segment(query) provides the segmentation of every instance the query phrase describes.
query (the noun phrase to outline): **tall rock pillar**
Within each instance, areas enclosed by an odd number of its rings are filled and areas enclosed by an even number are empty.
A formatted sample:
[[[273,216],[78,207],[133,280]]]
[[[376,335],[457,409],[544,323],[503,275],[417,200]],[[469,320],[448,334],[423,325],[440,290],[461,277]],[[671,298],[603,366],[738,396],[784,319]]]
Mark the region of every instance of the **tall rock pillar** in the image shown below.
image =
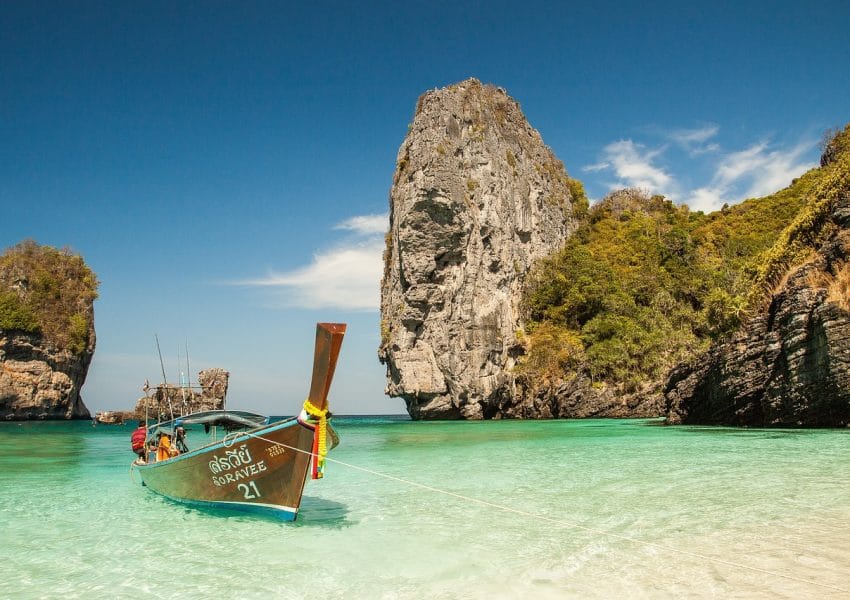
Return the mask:
[[[586,208],[586,199],[570,192],[574,186],[563,166],[524,117],[518,104],[501,89],[470,79],[443,89],[430,91],[420,96],[412,125],[400,149],[390,195],[390,220],[382,284],[380,361],[387,366],[388,395],[403,398],[413,419],[498,418],[501,404],[514,396],[512,370],[522,349],[516,335],[520,322],[519,305],[524,277],[533,262],[559,248],[575,228],[575,213]]]

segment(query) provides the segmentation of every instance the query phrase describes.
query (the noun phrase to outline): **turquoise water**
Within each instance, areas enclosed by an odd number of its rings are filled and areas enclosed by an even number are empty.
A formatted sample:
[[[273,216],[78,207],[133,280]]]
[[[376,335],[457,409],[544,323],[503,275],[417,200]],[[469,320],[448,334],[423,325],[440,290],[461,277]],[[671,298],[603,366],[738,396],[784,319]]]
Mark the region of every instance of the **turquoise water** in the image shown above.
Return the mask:
[[[341,464],[329,463],[325,480],[308,482],[298,522],[290,523],[190,509],[157,496],[130,479],[129,426],[92,426],[86,423],[0,423],[0,598],[202,598],[589,598],[803,598],[850,597],[850,572],[850,432],[841,430],[736,430],[723,428],[669,427],[647,420],[515,421],[416,423],[396,418],[339,418],[334,421],[343,441],[330,458],[518,511],[513,512],[380,477]]]

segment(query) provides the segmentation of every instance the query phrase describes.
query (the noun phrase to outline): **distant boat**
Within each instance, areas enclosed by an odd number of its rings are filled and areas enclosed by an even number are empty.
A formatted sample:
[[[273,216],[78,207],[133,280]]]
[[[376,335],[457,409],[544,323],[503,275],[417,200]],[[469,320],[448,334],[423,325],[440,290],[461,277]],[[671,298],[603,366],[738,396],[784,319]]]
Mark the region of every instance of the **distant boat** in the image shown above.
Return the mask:
[[[148,430],[146,445],[149,450],[146,458],[133,462],[132,469],[140,475],[142,483],[155,492],[174,500],[202,507],[230,509],[270,515],[288,521],[296,519],[311,462],[313,479],[322,477],[324,457],[328,443],[335,447],[337,438],[330,425],[327,399],[346,326],[338,323],[318,323],[317,328],[311,389],[300,416],[272,423],[269,417],[244,411],[217,410],[188,414],[152,425]],[[207,430],[221,428],[227,432],[224,438],[193,449],[187,447],[185,427],[203,425]]]

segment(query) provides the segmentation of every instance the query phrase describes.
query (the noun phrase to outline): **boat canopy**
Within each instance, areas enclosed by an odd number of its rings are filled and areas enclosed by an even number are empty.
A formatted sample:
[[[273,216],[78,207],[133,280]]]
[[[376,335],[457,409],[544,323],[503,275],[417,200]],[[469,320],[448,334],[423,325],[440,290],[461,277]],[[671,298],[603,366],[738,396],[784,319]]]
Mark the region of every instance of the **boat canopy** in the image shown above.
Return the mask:
[[[203,424],[206,430],[214,426],[223,428],[228,431],[243,429],[250,429],[271,423],[269,416],[245,411],[223,410],[214,410],[194,413],[178,417],[172,420],[158,423],[151,428],[154,432],[159,431],[170,434],[176,427]]]

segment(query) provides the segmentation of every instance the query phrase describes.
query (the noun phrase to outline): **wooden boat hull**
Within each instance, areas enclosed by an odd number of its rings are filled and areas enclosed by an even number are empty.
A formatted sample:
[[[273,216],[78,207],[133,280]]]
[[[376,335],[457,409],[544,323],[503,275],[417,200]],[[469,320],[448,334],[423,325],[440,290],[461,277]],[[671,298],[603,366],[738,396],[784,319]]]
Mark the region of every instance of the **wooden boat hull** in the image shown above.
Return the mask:
[[[314,433],[312,429],[293,419],[238,433],[230,434],[226,439],[164,461],[148,464],[132,464],[145,485],[155,492],[177,501],[204,507],[230,509],[270,515],[289,522],[296,518],[310,464]]]

